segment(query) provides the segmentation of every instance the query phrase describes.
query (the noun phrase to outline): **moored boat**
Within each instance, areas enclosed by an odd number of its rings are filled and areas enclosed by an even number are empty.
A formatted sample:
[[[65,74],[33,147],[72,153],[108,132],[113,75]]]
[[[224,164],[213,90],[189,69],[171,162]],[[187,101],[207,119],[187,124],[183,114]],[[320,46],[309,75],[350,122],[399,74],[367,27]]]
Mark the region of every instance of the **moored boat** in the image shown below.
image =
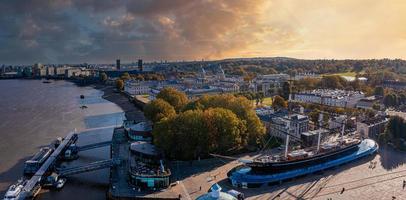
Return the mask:
[[[4,200],[13,200],[18,198],[23,189],[26,182],[26,181],[21,179],[15,184],[11,185],[7,191],[6,192],[4,198]]]

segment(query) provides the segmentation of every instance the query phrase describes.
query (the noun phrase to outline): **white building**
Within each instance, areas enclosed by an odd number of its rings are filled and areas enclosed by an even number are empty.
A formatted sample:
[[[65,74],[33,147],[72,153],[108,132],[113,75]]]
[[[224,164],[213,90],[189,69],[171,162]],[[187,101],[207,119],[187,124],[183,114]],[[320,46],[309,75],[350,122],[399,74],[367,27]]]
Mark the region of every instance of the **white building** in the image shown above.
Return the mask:
[[[149,94],[151,90],[151,84],[148,82],[130,80],[125,82],[124,91],[131,95],[142,95]]]
[[[300,80],[306,78],[320,78],[322,77],[318,74],[313,73],[309,72],[304,72],[306,73],[300,73],[296,75],[295,75],[294,79],[296,80]]]
[[[342,128],[343,124],[347,122],[346,121],[347,116],[345,115],[338,115],[340,116],[335,116],[329,119],[328,124],[328,126],[330,130],[334,129],[338,129]]]
[[[297,101],[307,103],[313,103],[325,105],[330,106],[341,107],[354,108],[358,102],[359,101],[365,97],[364,93],[359,91],[334,90],[326,89],[316,89],[318,90],[306,91],[295,94],[294,100]]]
[[[297,140],[295,141],[300,140],[302,132],[307,132],[309,129],[309,119],[308,117],[304,115],[295,114],[293,115],[288,115],[280,117],[275,117],[271,118],[270,123],[270,134],[283,140],[285,140],[287,135],[288,134],[294,137],[290,137],[292,141]]]

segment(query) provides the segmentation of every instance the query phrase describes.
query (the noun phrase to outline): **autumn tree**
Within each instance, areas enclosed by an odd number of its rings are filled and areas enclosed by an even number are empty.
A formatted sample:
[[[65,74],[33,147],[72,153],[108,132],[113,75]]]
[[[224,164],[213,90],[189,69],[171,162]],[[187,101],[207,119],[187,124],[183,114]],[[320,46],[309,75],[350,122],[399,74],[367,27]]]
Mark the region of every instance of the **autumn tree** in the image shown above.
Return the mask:
[[[153,122],[159,122],[161,119],[166,118],[172,117],[176,115],[175,109],[167,102],[161,99],[156,99],[147,104],[144,108],[144,114],[147,118]]]
[[[124,80],[128,80],[131,79],[131,78],[128,72],[124,72],[121,76],[120,79]]]
[[[116,82],[116,88],[121,91],[124,89],[124,81],[121,79],[117,79]]]
[[[252,103],[246,98],[242,96],[237,97],[233,95],[227,94],[225,95],[206,95],[198,99],[194,105],[199,107],[200,109],[205,110],[211,108],[223,108],[228,109],[235,113],[239,119],[246,121],[248,127],[246,131],[242,137],[242,141],[243,145],[256,146],[262,144],[262,138],[265,133],[265,128],[254,111]],[[197,107],[190,106],[190,109],[194,109]]]
[[[178,112],[188,103],[188,99],[185,93],[179,91],[173,88],[169,87],[168,87],[161,90],[156,97],[164,100],[174,107],[176,112]]]
[[[347,83],[345,79],[344,80],[341,76],[335,75],[330,75],[326,76],[323,76],[321,80],[320,85],[322,88],[337,89],[342,89],[346,87],[346,83]]]
[[[287,106],[287,103],[284,98],[278,95],[277,95],[273,97],[272,105],[273,107],[278,109],[283,108],[287,108],[288,104]]]

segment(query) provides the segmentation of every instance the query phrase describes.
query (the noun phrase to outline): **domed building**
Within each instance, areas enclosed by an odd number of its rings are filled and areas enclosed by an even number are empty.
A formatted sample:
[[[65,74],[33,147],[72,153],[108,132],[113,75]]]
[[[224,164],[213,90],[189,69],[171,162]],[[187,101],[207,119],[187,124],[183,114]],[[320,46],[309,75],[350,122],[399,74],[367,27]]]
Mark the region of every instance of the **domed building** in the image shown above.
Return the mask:
[[[161,152],[153,145],[147,142],[143,141],[132,142],[130,148],[131,151],[129,161],[130,166],[129,171],[130,179],[130,183],[135,186],[139,188],[148,189],[154,189],[167,188],[170,184],[170,179],[171,173],[169,169],[165,167]]]
[[[151,142],[152,140],[152,123],[150,122],[138,122],[140,123],[127,124],[125,127],[128,136],[131,140],[138,141],[146,141]]]
[[[198,197],[197,200],[237,200],[244,199],[243,195],[240,193],[235,195],[239,195],[239,197],[238,198],[228,193],[222,192],[222,188],[216,183],[210,188],[210,192],[207,193]]]

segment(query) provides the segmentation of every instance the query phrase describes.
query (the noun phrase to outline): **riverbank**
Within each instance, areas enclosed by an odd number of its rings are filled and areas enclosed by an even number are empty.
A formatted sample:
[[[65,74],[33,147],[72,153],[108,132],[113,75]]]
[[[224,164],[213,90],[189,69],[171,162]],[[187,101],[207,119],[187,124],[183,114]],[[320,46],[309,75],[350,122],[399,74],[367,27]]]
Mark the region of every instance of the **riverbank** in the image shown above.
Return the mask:
[[[138,108],[131,102],[129,100],[126,96],[119,92],[117,92],[113,86],[108,86],[100,84],[95,84],[94,83],[93,88],[101,91],[104,92],[102,98],[115,104],[121,108],[124,112],[127,120],[144,121],[145,119],[143,112]]]

